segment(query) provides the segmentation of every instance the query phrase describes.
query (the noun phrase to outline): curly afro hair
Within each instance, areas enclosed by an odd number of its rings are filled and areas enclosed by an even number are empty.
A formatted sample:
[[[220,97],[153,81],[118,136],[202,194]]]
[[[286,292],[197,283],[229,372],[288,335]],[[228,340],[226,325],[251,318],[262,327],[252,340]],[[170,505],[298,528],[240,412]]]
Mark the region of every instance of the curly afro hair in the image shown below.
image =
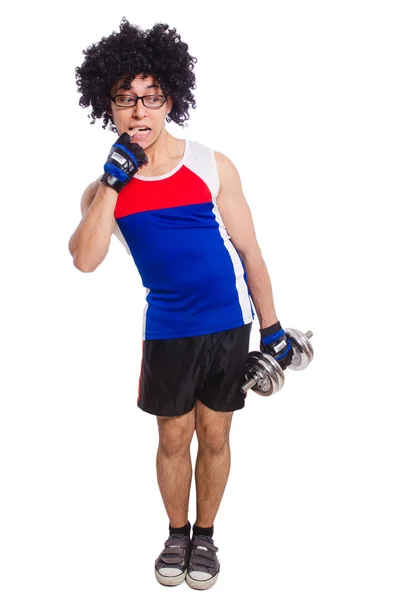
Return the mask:
[[[83,50],[85,57],[83,64],[75,69],[78,92],[82,94],[78,104],[84,108],[91,105],[93,110],[88,117],[93,119],[90,124],[94,124],[96,119],[103,118],[103,130],[110,122],[109,130],[117,133],[113,119],[107,112],[110,108],[110,91],[115,83],[122,80],[128,90],[132,81],[136,75],[152,76],[160,86],[173,99],[173,108],[166,117],[167,122],[173,121],[182,126],[189,117],[188,111],[190,106],[195,110],[196,104],[192,90],[196,88],[193,69],[197,59],[188,53],[188,45],[181,41],[180,35],[166,24],[156,23],[151,29],[143,30],[138,26],[131,25],[124,16],[120,25],[120,32],[114,32],[109,36]]]

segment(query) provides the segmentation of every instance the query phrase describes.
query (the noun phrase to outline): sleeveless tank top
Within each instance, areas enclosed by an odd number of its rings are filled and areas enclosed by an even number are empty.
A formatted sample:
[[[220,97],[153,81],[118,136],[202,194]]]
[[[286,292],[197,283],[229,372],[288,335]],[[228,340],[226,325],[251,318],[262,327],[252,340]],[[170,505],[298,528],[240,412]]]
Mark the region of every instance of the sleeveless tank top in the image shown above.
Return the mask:
[[[146,303],[143,316],[143,340],[182,338],[213,333],[242,326],[253,321],[255,315],[248,287],[243,263],[226,230],[216,201],[219,190],[219,180],[214,151],[198,142],[185,140],[184,156],[178,165],[170,172],[161,176],[147,177],[136,175],[119,193],[114,212],[116,223],[115,234],[132,256],[146,290]]]

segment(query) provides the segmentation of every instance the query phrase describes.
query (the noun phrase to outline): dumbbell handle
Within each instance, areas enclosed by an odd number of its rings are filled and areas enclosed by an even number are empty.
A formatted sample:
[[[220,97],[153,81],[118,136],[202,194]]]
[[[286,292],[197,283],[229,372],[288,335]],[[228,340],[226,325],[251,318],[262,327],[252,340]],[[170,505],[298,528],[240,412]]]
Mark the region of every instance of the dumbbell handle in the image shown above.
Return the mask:
[[[256,377],[254,377],[250,379],[241,387],[241,392],[245,393],[250,389],[256,385],[257,381],[260,378]],[[306,332],[305,336],[310,339],[312,336],[313,338],[313,333],[311,331],[307,331],[309,332]]]
[[[254,386],[259,378],[260,377],[254,377],[250,379],[240,388],[243,393],[245,393]],[[269,379],[267,376],[265,377],[268,379]]]

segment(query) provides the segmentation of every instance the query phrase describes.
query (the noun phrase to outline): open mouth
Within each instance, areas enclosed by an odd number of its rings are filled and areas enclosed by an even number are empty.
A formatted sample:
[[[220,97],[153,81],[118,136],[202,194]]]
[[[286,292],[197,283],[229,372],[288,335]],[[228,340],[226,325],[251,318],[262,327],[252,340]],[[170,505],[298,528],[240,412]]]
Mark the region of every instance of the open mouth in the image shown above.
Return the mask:
[[[142,141],[142,142],[149,137],[151,133],[151,129],[147,127],[143,126],[141,127],[133,127],[129,129],[132,141]]]
[[[151,129],[147,127],[133,127],[129,130],[133,132],[138,132],[138,133],[151,131]]]

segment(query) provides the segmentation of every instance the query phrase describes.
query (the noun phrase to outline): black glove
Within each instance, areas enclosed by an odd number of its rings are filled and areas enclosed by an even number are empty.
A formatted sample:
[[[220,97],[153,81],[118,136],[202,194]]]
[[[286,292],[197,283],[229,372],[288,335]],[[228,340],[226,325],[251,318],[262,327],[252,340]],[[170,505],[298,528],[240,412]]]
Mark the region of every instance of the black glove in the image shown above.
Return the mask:
[[[284,331],[281,327],[280,322],[279,322],[265,329],[260,329],[260,349],[262,353],[269,354],[276,359],[283,371],[291,364],[293,356],[293,349],[291,341]]]
[[[148,159],[142,147],[136,143],[131,143],[131,136],[125,131],[116,141],[113,145],[104,166],[104,174],[100,180],[119,192],[126,185],[130,182],[132,178],[138,170],[140,166],[147,163]]]

